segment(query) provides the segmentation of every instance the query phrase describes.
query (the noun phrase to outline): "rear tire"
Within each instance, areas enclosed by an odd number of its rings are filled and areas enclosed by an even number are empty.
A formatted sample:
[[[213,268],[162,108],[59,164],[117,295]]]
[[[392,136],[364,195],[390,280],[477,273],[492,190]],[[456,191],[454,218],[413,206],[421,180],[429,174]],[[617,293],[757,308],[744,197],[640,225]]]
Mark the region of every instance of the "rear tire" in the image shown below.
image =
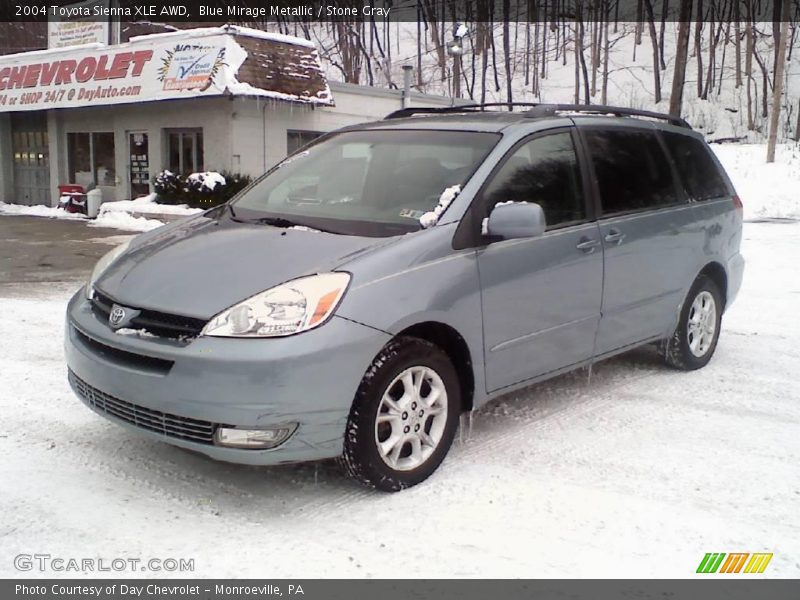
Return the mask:
[[[678,324],[672,336],[660,345],[660,351],[666,363],[673,368],[689,371],[704,367],[714,354],[720,334],[723,303],[720,288],[713,280],[701,274],[695,281],[689,292],[682,308]]]
[[[402,337],[389,342],[375,358],[363,378],[354,399],[346,428],[343,461],[348,474],[366,486],[392,492],[398,491],[422,482],[436,470],[451,446],[459,421],[461,402],[460,386],[456,371],[446,354],[436,346],[424,340],[411,337]]]

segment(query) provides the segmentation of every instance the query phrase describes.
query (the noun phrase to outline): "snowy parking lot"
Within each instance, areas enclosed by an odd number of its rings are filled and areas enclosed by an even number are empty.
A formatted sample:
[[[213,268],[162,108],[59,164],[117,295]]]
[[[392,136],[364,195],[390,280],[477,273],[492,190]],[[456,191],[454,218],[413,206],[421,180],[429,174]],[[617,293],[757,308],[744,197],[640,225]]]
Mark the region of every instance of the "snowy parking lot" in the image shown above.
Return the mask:
[[[335,463],[264,468],[227,465],[139,437],[89,412],[69,390],[62,352],[64,310],[67,298],[82,283],[73,271],[55,281],[16,280],[0,287],[0,457],[0,576],[76,576],[72,573],[15,571],[15,555],[45,553],[57,557],[194,559],[196,577],[691,577],[705,552],[773,552],[767,576],[800,577],[800,378],[796,375],[800,364],[800,277],[800,223],[790,221],[746,224],[743,252],[748,261],[743,290],[723,321],[723,332],[714,360],[703,370],[684,374],[663,367],[650,349],[639,350],[596,365],[590,380],[583,370],[492,402],[462,424],[461,437],[440,469],[427,483],[395,495],[366,491],[343,477]]]

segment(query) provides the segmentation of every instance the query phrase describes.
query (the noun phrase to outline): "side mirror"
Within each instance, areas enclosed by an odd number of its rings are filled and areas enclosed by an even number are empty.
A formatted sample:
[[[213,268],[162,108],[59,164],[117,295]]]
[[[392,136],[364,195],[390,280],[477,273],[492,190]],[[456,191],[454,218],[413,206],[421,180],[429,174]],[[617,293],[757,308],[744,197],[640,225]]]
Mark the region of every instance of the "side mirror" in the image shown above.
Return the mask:
[[[513,239],[535,237],[542,235],[545,231],[546,227],[545,215],[540,205],[535,203],[520,203],[497,204],[489,215],[485,232],[490,236],[505,239]]]

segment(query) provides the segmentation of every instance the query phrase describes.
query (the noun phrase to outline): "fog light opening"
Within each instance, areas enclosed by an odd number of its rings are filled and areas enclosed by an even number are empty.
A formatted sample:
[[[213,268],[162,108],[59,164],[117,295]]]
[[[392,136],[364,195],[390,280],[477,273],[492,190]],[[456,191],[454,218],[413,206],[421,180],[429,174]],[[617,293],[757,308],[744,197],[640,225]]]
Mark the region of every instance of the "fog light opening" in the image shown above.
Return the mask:
[[[273,427],[257,429],[249,429],[229,427],[218,427],[214,435],[214,441],[215,445],[233,448],[248,449],[267,449],[276,447],[288,439],[297,428],[297,424],[293,423]]]

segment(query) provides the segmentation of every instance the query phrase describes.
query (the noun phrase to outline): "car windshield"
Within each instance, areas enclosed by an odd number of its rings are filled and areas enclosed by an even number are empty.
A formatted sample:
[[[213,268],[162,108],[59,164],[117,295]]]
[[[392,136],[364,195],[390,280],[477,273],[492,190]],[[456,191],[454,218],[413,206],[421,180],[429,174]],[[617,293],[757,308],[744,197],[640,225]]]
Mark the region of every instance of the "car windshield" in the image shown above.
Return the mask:
[[[363,130],[334,134],[293,154],[262,177],[231,204],[235,219],[260,222],[280,226],[301,226],[343,234],[373,236],[391,236],[418,230],[420,217],[436,207],[445,190],[451,189],[445,196],[452,197],[453,186],[462,186],[500,138],[495,133],[430,130]]]

